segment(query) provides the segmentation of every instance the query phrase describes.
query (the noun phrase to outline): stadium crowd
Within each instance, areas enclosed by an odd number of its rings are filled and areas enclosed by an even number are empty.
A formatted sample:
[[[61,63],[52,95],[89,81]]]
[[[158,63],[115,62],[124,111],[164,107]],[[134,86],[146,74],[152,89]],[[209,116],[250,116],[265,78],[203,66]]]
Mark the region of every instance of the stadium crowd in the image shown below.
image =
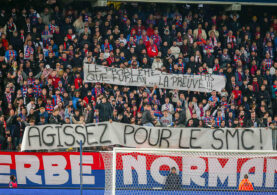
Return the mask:
[[[104,9],[81,9],[51,5],[39,9],[30,6],[22,7],[2,7],[0,12],[0,86],[1,90],[0,107],[0,142],[1,150],[16,150],[20,145],[25,127],[29,125],[98,123],[104,121],[111,121],[149,126],[184,127],[207,127],[211,128],[238,127],[264,127],[275,128],[277,124],[277,23],[277,17],[266,13],[262,16],[250,15],[243,19],[238,12],[227,12],[211,11],[202,7],[181,6],[179,10],[176,6],[167,6],[167,9],[161,9],[155,4],[140,4],[134,7],[130,5],[117,7],[111,6]],[[83,83],[83,62],[107,66],[125,68],[152,68],[174,74],[206,74],[210,73],[226,76],[226,88],[220,92],[204,93],[156,88],[119,86],[102,83]]]

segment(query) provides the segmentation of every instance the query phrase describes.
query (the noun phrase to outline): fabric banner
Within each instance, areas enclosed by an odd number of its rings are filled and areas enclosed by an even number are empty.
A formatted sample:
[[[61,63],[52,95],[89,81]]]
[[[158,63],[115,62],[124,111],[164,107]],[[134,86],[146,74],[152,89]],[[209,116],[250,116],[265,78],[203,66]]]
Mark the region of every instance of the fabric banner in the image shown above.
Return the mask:
[[[54,149],[58,149],[74,147],[79,147],[80,139],[84,143],[84,147],[101,146],[118,145],[130,147],[147,148],[151,147],[160,148],[200,149],[229,150],[272,150],[272,130],[263,128],[227,129],[229,128],[219,129],[197,128],[176,128],[154,127],[150,127],[112,122],[104,122],[102,123],[79,125],[53,125],[29,126],[25,128],[22,144],[21,151],[30,150],[38,150],[45,149],[49,150]]]
[[[226,154],[215,156],[207,156],[199,154],[199,156],[192,153],[179,153],[169,152],[164,154],[160,152],[156,154],[152,153],[142,153],[138,152],[134,153],[130,152],[122,153],[117,153],[116,162],[117,166],[116,171],[116,187],[132,193],[132,189],[167,189],[166,181],[171,168],[175,167],[179,179],[174,178],[175,189],[192,189],[197,191],[202,189],[225,190],[238,190],[239,183],[243,178],[245,174],[248,174],[249,180],[253,185],[255,191],[261,190],[262,191],[277,191],[277,154],[267,157],[261,155],[257,156],[254,155],[251,157],[246,153],[240,156],[235,154],[227,155]]]
[[[15,175],[18,183],[18,187],[67,187],[80,188],[80,155],[76,152],[53,152],[49,153],[29,152],[28,153],[22,152],[0,152],[0,187],[7,187],[10,180],[10,175]],[[96,152],[90,152],[88,153],[84,152],[82,157],[83,165],[83,183],[84,187],[105,188],[105,176],[104,165],[101,154]]]
[[[98,82],[118,85],[135,86],[143,86],[152,87],[156,85],[160,88],[171,89],[175,89],[191,91],[204,92],[210,92],[214,90],[220,91],[225,88],[226,81],[224,76],[214,75],[211,74],[201,75],[171,74],[165,73],[157,70],[147,69],[138,69],[124,68],[126,69],[108,67],[92,64],[84,63],[84,81],[94,83]]]
[[[257,156],[247,157],[226,154],[214,156],[178,155],[178,153],[154,155],[152,154],[142,154],[138,153],[117,153],[116,180],[116,186],[126,189],[131,188],[135,193],[134,189],[156,189],[165,187],[165,181],[171,167],[175,167],[180,178],[183,189],[193,189],[197,190],[202,189],[219,189],[237,190],[239,183],[244,175],[248,173],[255,190],[277,190],[277,154],[264,157]],[[35,187],[56,188],[80,188],[80,157],[78,152],[46,152],[42,153],[34,152],[0,152],[0,187],[7,187],[10,180],[10,175],[15,175],[18,183],[18,187],[31,188]],[[112,181],[110,167],[112,163],[112,158],[107,158],[103,153],[91,152],[83,152],[83,187],[102,189],[105,187],[105,178]],[[110,156],[112,156],[112,152],[106,154]]]

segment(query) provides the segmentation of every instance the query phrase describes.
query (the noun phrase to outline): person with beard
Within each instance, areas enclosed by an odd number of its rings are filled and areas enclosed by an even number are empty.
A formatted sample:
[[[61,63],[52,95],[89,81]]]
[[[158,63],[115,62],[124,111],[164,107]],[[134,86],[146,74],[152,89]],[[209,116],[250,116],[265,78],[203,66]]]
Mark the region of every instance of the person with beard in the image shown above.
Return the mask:
[[[256,116],[256,115],[255,111],[252,111],[250,115],[250,118],[247,119],[246,124],[247,127],[260,127],[260,122]]]

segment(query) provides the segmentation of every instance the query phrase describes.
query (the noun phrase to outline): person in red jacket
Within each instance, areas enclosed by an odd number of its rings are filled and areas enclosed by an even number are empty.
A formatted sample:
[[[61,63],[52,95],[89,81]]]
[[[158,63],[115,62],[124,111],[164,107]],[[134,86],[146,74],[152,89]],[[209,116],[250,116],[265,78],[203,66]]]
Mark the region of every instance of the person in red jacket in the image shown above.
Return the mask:
[[[59,76],[58,78],[57,76],[57,72],[55,71],[53,71],[49,77],[49,79],[53,80],[52,81],[52,84],[55,89],[58,88],[58,84],[60,80]]]
[[[237,104],[238,105],[242,104],[241,103],[241,97],[242,93],[238,85],[237,84],[235,88],[232,92],[233,97]]]
[[[82,78],[81,80],[80,75],[78,72],[76,75],[76,78],[74,79],[75,89],[79,89],[82,84]]]
[[[150,43],[148,47],[147,48],[147,53],[150,58],[152,58],[158,55],[158,49],[156,45],[154,44],[152,39],[150,39],[149,42]]]

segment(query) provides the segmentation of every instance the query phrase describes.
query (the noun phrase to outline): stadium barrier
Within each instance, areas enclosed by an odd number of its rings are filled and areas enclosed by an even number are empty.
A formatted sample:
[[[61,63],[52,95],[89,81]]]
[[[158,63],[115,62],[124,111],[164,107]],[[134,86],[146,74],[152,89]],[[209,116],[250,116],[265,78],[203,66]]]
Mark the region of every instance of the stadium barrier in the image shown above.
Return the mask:
[[[277,191],[277,154],[264,154],[251,155],[246,153],[238,156],[234,155],[227,155],[216,151],[217,156],[209,156],[205,155],[204,151],[196,156],[192,153],[184,158],[184,156],[176,153],[172,154],[167,153],[155,155],[153,153],[135,154],[130,151],[118,155],[116,170],[119,174],[117,176],[117,183],[126,188],[147,190],[155,188],[162,188],[164,184],[164,177],[169,173],[170,167],[175,166],[177,169],[182,179],[182,186],[186,189],[211,190],[236,190],[243,174],[249,173],[256,191]],[[0,187],[8,187],[10,174],[16,175],[19,188],[80,188],[80,157],[78,152],[55,152],[51,153],[19,152],[0,152]],[[111,159],[108,155],[113,155],[112,151],[103,153],[93,152],[83,152],[83,185],[84,189],[104,189],[107,182],[111,183],[112,179],[109,174],[111,171]],[[185,176],[186,172],[192,174],[197,173],[189,178]],[[222,170],[222,175],[215,171]],[[130,175],[133,171],[137,171],[134,175]]]

